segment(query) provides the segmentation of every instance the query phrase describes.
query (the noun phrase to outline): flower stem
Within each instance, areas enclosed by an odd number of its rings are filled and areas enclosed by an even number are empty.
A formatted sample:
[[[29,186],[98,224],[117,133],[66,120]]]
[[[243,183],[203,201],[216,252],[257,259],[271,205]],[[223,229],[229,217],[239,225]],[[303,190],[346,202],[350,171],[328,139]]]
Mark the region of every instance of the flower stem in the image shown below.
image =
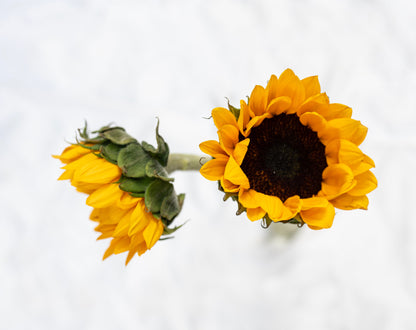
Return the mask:
[[[168,162],[166,169],[168,173],[171,173],[178,170],[186,171],[193,170],[199,170],[203,164],[210,160],[210,157],[206,156],[193,155],[189,154],[178,154],[174,153],[169,155]]]

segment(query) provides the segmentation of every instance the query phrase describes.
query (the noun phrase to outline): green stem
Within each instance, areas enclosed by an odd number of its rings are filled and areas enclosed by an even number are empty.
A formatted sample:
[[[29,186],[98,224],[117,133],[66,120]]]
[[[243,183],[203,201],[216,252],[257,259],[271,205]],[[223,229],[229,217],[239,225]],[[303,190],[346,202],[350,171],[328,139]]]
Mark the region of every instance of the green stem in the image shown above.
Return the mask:
[[[168,173],[171,173],[178,170],[186,171],[193,170],[199,170],[204,163],[211,159],[209,156],[203,156],[187,154],[174,154],[169,154],[168,163],[166,169]]]

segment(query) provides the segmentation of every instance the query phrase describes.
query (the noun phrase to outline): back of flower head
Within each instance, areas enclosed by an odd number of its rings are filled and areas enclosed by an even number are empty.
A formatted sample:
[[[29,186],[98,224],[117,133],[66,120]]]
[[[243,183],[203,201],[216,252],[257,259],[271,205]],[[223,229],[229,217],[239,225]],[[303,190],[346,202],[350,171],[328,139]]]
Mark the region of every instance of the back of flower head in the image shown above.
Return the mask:
[[[86,123],[83,130],[79,130],[79,140],[65,149],[60,156],[53,156],[63,163],[64,172],[58,180],[70,180],[72,185],[80,192],[88,194],[86,204],[94,208],[89,218],[99,224],[94,229],[102,234],[97,239],[111,239],[110,245],[104,255],[103,260],[113,254],[128,252],[126,260],[126,266],[135,254],[141,255],[152,248],[158,240],[166,239],[180,227],[170,227],[181,210],[184,199],[184,194],[176,194],[172,181],[166,170],[169,154],[169,146],[159,134],[159,121],[156,127],[157,148],[144,141],[140,143],[132,137],[121,127],[106,126],[94,132],[92,137],[88,132]]]

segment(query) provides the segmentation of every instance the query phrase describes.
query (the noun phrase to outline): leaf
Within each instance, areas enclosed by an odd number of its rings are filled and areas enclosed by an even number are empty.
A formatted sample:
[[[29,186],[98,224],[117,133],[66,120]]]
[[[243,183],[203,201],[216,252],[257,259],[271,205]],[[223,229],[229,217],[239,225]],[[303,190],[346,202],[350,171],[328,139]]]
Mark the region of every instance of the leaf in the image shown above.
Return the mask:
[[[132,193],[144,193],[149,185],[156,179],[153,178],[146,177],[140,178],[131,178],[123,176],[121,177],[119,187],[121,190]]]
[[[169,149],[168,145],[165,141],[159,134],[159,119],[157,120],[156,133],[157,149],[148,143],[144,141],[142,143],[143,148],[155,158],[159,161],[162,166],[164,167],[167,165],[169,153]]]
[[[125,147],[119,152],[117,161],[118,165],[122,170],[124,175],[128,177],[137,178],[146,176],[146,166],[152,159],[143,149],[138,143],[132,143]]]
[[[137,140],[132,137],[128,134],[127,134],[123,128],[119,127],[113,127],[115,128],[110,128],[106,130],[101,131],[101,134],[107,139],[116,144],[121,145],[126,145],[130,143],[137,142]]]
[[[178,215],[181,210],[181,205],[180,205],[178,197],[174,191],[173,189],[170,195],[166,196],[162,203],[160,211],[161,216],[166,219],[170,222],[171,221]]]
[[[123,147],[123,146],[118,145],[113,143],[108,143],[110,144],[103,145],[101,149],[101,152],[105,159],[110,160],[113,162],[117,162],[119,153]]]
[[[168,182],[160,180],[154,180],[147,188],[145,192],[145,204],[148,209],[153,213],[160,213],[163,201],[166,197],[172,193],[173,189],[173,185]]]
[[[174,178],[169,178],[166,169],[155,159],[150,159],[145,168],[145,172],[148,177],[154,177],[160,179],[164,181],[174,181]]]

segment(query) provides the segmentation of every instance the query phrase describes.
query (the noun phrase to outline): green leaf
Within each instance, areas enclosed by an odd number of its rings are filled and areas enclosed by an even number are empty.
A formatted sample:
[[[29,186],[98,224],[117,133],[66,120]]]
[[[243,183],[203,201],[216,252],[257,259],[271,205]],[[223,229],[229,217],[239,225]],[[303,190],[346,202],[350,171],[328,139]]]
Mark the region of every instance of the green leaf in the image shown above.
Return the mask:
[[[145,192],[145,204],[148,209],[153,213],[160,213],[163,201],[166,197],[172,193],[173,189],[173,185],[168,182],[160,180],[154,180],[147,188]]]
[[[117,162],[118,158],[118,155],[123,146],[118,145],[113,143],[108,143],[110,144],[103,145],[101,151],[102,155],[108,160],[110,160],[114,162]]]
[[[171,221],[178,215],[181,210],[181,205],[180,205],[178,197],[174,191],[173,189],[171,193],[171,194],[165,197],[165,198],[162,203],[160,211],[161,216],[169,221]]]
[[[146,176],[146,164],[153,159],[143,150],[139,143],[132,143],[125,147],[119,152],[117,161],[118,165],[122,170],[124,175],[128,177],[137,178]]]
[[[164,181],[174,181],[174,179],[168,177],[168,174],[165,168],[155,159],[150,159],[148,163],[146,165],[145,172],[148,177],[154,177],[160,179]]]
[[[115,128],[110,128],[106,130],[102,130],[101,133],[103,136],[112,142],[119,145],[126,145],[130,143],[137,142],[137,140],[132,137],[128,134],[127,134],[123,128],[119,127],[113,127]]]
[[[159,134],[159,120],[158,118],[156,129],[156,133],[157,149],[148,143],[144,141],[142,143],[143,148],[155,158],[159,161],[162,166],[164,167],[167,165],[169,153],[169,149],[168,145],[165,141]]]
[[[139,178],[131,178],[123,176],[122,176],[119,187],[121,190],[126,191],[132,193],[144,193],[149,185],[156,179],[147,177]]]

